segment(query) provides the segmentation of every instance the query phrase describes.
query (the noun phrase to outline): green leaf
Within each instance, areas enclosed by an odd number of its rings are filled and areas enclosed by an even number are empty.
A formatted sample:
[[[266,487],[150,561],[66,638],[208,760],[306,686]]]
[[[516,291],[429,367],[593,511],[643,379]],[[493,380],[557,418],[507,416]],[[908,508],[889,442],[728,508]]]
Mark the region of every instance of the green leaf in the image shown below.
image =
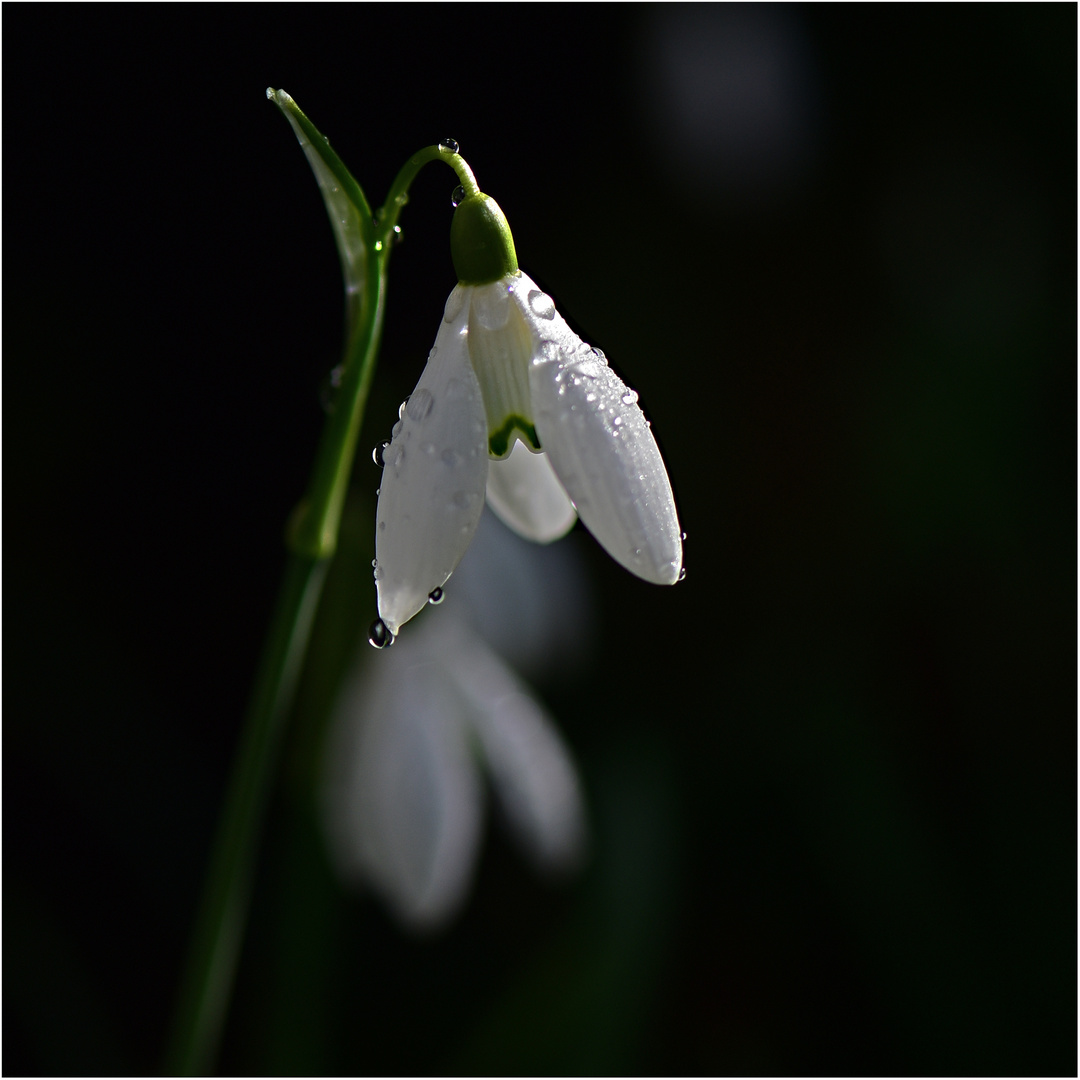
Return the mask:
[[[346,311],[349,334],[357,327],[375,238],[372,212],[362,189],[330,146],[328,141],[309,120],[289,94],[282,90],[267,88],[267,97],[277,105],[290,123],[316,176],[333,230],[341,262],[346,294]]]

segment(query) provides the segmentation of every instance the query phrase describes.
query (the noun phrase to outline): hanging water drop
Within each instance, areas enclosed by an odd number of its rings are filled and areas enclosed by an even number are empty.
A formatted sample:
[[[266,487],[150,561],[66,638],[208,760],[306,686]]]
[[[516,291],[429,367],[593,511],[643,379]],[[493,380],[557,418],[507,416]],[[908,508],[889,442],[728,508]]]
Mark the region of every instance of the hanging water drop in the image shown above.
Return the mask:
[[[369,632],[369,642],[374,648],[381,649],[393,644],[395,638],[381,618],[377,618],[371,625]]]
[[[438,605],[444,600],[444,591],[441,587],[437,587],[428,595],[428,602],[432,605]]]
[[[381,468],[385,466],[385,461],[384,457],[386,449],[390,446],[390,441],[385,441],[373,449],[372,454],[372,458],[375,464]]]
[[[462,185],[458,185],[454,190],[451,197],[452,206],[457,208],[466,196],[465,190]]]
[[[399,406],[398,416],[399,420],[403,418],[409,401],[409,397],[406,397]]]
[[[686,576],[686,567],[682,567],[679,572],[678,576],[677,581],[680,582],[684,580]]]
[[[459,144],[454,138],[444,138],[439,145],[440,150],[451,153],[459,153]]]
[[[400,225],[396,225],[393,227],[392,240],[395,245],[400,244],[403,240],[403,233]]]

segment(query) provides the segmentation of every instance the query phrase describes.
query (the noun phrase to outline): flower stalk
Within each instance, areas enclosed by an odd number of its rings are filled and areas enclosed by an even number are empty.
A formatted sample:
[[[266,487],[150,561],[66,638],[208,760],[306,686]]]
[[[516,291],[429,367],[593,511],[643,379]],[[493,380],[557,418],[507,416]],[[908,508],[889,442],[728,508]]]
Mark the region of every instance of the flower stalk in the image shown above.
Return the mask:
[[[329,144],[286,92],[269,89],[267,95],[289,120],[320,185],[341,259],[346,295],[346,340],[340,388],[320,441],[307,491],[292,515],[285,535],[289,558],[249,704],[236,761],[220,819],[179,992],[163,1070],[166,1075],[206,1075],[213,1071],[232,991],[246,923],[259,836],[285,730],[291,712],[329,562],[335,551],[345,498],[379,348],[385,308],[388,263],[399,216],[413,178],[427,162],[439,160],[453,167],[466,193],[478,191],[471,169],[448,143],[429,147],[413,156],[397,175],[384,206],[374,216],[363,192]]]

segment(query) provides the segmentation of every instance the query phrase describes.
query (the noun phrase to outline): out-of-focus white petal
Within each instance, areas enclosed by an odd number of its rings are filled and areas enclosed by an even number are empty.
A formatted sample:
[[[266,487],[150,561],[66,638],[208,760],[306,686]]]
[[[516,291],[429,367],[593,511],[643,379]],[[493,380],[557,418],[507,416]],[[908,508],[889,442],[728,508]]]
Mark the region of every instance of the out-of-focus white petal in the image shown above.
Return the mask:
[[[435,928],[457,911],[467,891],[479,848],[482,796],[477,767],[468,743],[464,715],[466,704],[449,688],[441,666],[419,636],[406,639],[365,669],[340,697],[333,737],[329,746],[330,782],[326,790],[326,819],[332,854],[344,876],[369,882],[404,923],[418,929]]]
[[[511,826],[527,852],[541,868],[551,871],[568,870],[578,864],[585,851],[586,833],[584,805],[575,766],[553,722],[510,669],[482,643],[462,627],[453,636],[446,659],[446,671],[468,706],[469,724],[478,737],[496,791]]]
[[[574,538],[564,543],[541,545],[528,541],[510,529],[494,513],[485,513],[468,551],[449,585],[448,607],[468,621],[471,628],[513,669],[527,678],[558,671],[562,675],[582,670],[589,662],[595,629],[591,583],[580,559],[580,546]]]
[[[666,467],[634,393],[611,369],[602,354],[583,343],[558,314],[549,296],[531,288],[523,311],[538,344],[530,370],[530,387],[536,428],[543,449],[584,524],[612,557],[641,578],[657,584],[673,584],[679,579],[682,563],[681,533]]]
[[[532,453],[520,442],[516,442],[508,458],[490,461],[487,485],[487,503],[501,520],[521,536],[538,543],[548,543],[563,536],[573,526],[577,516],[571,501],[556,476],[546,455]]]
[[[427,603],[429,594],[446,582],[467,548],[482,514],[488,469],[487,428],[481,392],[468,355],[468,304],[463,302],[461,285],[452,292],[429,361],[395,428],[390,445],[383,450],[384,467],[378,503],[376,541],[378,605],[380,617],[393,635]]]

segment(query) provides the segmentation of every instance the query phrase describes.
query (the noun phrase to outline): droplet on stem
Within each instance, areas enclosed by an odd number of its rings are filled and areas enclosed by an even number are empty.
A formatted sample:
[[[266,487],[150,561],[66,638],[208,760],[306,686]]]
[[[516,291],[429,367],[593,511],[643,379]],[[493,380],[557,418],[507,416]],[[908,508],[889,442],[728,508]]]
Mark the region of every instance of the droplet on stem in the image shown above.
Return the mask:
[[[439,146],[440,150],[451,153],[459,153],[459,144],[454,138],[445,138],[440,141]]]
[[[451,197],[452,206],[457,208],[466,196],[464,187],[459,184],[454,190]]]

